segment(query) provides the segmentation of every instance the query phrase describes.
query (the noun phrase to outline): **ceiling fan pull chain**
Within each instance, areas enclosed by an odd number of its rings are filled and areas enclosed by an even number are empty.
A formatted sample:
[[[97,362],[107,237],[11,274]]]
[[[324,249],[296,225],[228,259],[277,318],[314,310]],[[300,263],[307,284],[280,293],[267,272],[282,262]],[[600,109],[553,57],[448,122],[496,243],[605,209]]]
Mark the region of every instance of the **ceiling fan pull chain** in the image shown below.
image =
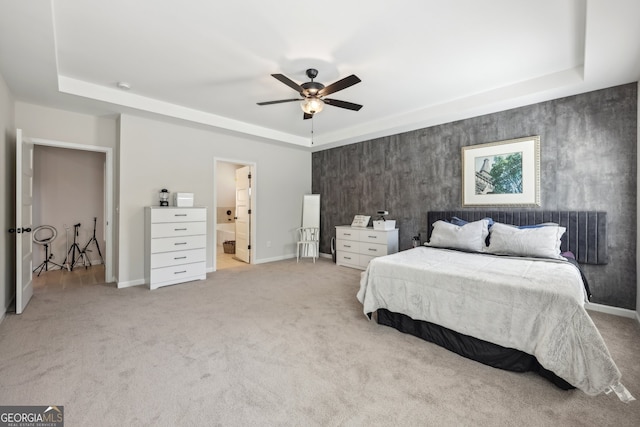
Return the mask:
[[[314,118],[312,114],[311,121],[311,145],[315,144],[314,143]]]

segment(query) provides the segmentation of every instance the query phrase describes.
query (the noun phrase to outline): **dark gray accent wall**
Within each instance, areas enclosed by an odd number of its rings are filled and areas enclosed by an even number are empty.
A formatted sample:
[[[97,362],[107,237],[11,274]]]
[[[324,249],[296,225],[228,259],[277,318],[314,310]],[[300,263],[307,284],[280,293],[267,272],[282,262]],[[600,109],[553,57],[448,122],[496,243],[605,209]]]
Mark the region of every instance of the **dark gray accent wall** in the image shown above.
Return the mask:
[[[610,263],[604,266],[584,266],[593,294],[592,302],[635,310],[636,300],[636,171],[638,83],[624,85],[532,105],[317,152],[312,155],[312,192],[321,195],[321,252],[330,253],[330,242],[335,233],[335,225],[350,224],[355,213],[375,216],[377,209],[389,210],[389,219],[396,219],[400,234],[400,249],[411,248],[411,237],[427,229],[426,213],[431,210],[461,210],[461,147],[536,135],[541,137],[541,205],[538,210],[598,210],[608,212],[608,240]]]

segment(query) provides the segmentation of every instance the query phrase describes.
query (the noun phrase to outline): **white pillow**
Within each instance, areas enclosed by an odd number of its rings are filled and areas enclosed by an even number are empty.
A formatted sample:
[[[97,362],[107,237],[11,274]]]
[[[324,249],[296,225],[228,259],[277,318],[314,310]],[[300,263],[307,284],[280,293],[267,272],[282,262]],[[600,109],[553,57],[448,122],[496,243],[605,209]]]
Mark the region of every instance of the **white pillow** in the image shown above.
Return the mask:
[[[433,224],[433,229],[430,240],[426,245],[434,247],[453,248],[478,252],[482,252],[486,246],[485,241],[489,233],[488,226],[489,222],[488,218],[477,221],[468,223],[462,226],[458,226],[441,220],[437,221]]]
[[[554,224],[550,224],[538,227],[530,228],[519,228],[514,226],[498,223],[494,223],[491,229],[491,233],[489,245],[486,251],[490,253],[508,255],[562,259],[560,252],[561,238],[567,228]]]

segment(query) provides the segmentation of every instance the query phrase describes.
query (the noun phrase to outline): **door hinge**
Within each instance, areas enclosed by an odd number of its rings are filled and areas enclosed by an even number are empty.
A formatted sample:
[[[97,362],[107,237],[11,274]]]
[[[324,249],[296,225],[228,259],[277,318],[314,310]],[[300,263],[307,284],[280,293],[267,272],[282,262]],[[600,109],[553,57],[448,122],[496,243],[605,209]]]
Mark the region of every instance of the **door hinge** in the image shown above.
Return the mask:
[[[248,245],[248,249],[250,250],[251,249],[251,245]]]
[[[248,214],[251,214],[252,212],[250,208],[248,211]]]
[[[251,179],[252,177],[251,173],[248,174],[248,179]]]

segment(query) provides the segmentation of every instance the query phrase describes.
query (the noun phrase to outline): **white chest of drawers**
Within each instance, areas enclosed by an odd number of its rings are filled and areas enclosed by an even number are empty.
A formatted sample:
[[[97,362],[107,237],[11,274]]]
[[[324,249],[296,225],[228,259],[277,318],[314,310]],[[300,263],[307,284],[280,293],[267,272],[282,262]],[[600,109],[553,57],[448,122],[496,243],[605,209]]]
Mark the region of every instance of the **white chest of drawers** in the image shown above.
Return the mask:
[[[198,207],[183,208],[171,207],[154,207],[145,207],[145,280],[149,285],[150,289],[195,280],[204,280],[206,276],[206,245],[207,239],[206,216],[206,208]]]
[[[366,269],[369,262],[373,258],[398,252],[398,229],[388,230],[375,230],[371,227],[367,228],[363,228],[347,226],[336,226],[336,263],[339,265],[361,269]]]

